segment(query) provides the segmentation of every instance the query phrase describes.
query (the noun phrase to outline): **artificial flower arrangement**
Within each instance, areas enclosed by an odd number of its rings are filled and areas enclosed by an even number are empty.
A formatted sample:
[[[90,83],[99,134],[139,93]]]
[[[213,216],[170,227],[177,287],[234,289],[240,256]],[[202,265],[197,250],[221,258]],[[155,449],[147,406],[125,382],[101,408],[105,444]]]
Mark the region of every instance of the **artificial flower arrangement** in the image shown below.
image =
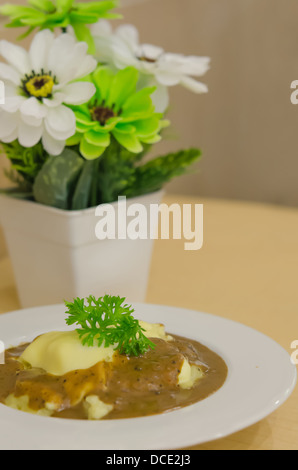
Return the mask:
[[[28,6],[5,5],[0,8],[0,13],[11,18],[8,27],[28,27],[23,37],[38,29],[28,51],[4,40],[0,41],[0,53],[7,63],[0,63],[0,78],[5,84],[5,104],[0,105],[0,139],[4,152],[11,162],[11,169],[6,175],[16,184],[16,188],[7,191],[11,196],[34,200],[39,203],[65,210],[79,210],[114,201],[120,196],[134,197],[160,190],[165,183],[187,171],[190,165],[200,158],[200,149],[190,149],[151,159],[145,159],[151,148],[162,139],[163,131],[171,123],[165,118],[169,105],[169,87],[181,85],[196,93],[207,93],[207,86],[193,78],[203,76],[209,68],[209,58],[165,53],[161,48],[139,43],[138,29],[129,25],[123,25],[114,30],[108,20],[119,17],[113,11],[117,5],[115,1],[96,1],[81,3],[74,0],[28,0]]]

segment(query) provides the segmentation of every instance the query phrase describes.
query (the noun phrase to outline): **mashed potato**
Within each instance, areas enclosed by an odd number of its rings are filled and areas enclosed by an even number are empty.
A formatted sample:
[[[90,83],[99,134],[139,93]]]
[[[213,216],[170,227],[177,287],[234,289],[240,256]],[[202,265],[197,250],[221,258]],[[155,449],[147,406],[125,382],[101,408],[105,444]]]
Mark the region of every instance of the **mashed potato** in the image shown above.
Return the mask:
[[[94,346],[94,347],[83,346],[76,331],[70,331],[68,332],[51,332],[40,336],[29,345],[21,356],[20,360],[26,364],[27,363],[32,367],[42,369],[53,375],[62,376],[74,370],[83,369],[88,369],[97,363],[102,361],[111,362],[115,353],[113,345],[107,348]]]
[[[81,369],[87,369],[102,361],[111,362],[115,353],[115,346],[111,346],[107,348],[95,346],[91,347],[83,346],[76,330],[67,332],[51,332],[40,336],[27,347],[21,357],[21,361],[28,364],[32,367],[40,368],[53,375],[61,376],[71,371]],[[158,324],[152,324],[144,322],[140,322],[141,327],[145,330],[144,334],[148,337],[153,338],[157,338],[169,341],[173,339],[165,333],[164,325]]]
[[[106,416],[114,409],[113,405],[105,403],[94,393],[94,381],[99,384],[102,379],[101,373],[103,362],[111,363],[114,359],[115,353],[115,346],[105,347],[93,347],[83,346],[76,330],[63,332],[52,332],[39,336],[28,346],[20,357],[20,361],[28,367],[42,369],[53,376],[64,377],[70,374],[77,374],[77,371],[98,370],[97,375],[92,373],[88,379],[84,375],[84,381],[73,389],[73,381],[66,379],[64,386],[67,394],[72,397],[72,407],[81,403],[89,420],[99,420]],[[36,410],[31,409],[29,397],[21,392],[21,396],[17,396],[12,393],[5,400],[6,405],[19,410],[44,416],[51,416],[61,408],[59,395],[48,395],[43,408]],[[203,378],[204,374],[198,366],[193,365],[185,358],[178,376],[178,385],[183,389],[191,389],[198,380]],[[145,334],[148,338],[156,338],[169,342],[174,341],[174,338],[166,334],[164,325],[140,322]]]
[[[110,413],[113,409],[113,406],[105,403],[99,399],[99,397],[95,395],[89,395],[84,401],[84,407],[87,413],[88,419],[89,420],[99,420]]]
[[[196,381],[203,378],[204,377],[204,373],[203,372],[198,366],[194,365],[190,365],[188,361],[186,360],[185,359],[178,379],[178,385],[183,389],[191,389],[194,385]]]
[[[41,416],[45,416],[49,417],[50,416],[56,411],[56,407],[54,403],[47,403],[45,404],[45,408],[38,410],[33,410],[29,405],[29,396],[25,395],[18,397],[12,394],[11,394],[6,398],[5,403],[5,405],[17,410],[22,411],[33,414],[36,414]]]
[[[53,403],[46,403],[45,408],[38,410],[33,410],[29,405],[29,397],[26,395],[19,397],[11,394],[6,398],[5,403],[6,405],[14,409],[36,415],[48,417],[52,416],[57,409]],[[85,410],[87,414],[88,420],[99,420],[108,414],[113,410],[113,406],[105,403],[99,399],[99,397],[95,395],[90,395],[84,399],[83,405]]]

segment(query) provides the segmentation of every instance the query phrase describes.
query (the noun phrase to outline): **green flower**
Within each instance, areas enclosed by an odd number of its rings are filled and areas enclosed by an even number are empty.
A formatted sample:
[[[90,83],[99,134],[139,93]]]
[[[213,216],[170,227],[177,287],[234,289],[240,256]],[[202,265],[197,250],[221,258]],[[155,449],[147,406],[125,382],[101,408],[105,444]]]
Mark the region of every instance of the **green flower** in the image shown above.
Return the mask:
[[[122,70],[115,74],[109,67],[99,67],[92,75],[92,80],[96,87],[96,93],[89,103],[76,107],[72,107],[76,115],[77,127],[77,133],[67,141],[67,146],[80,145],[80,153],[87,159],[95,159],[102,155],[111,142],[111,136],[122,146],[132,153],[138,154],[143,151],[143,144],[154,144],[161,140],[159,132],[168,125],[168,121],[163,121],[161,114],[155,113],[155,109],[150,95],[155,91],[155,87],[136,91],[139,74],[135,68],[131,67]]]
[[[118,18],[119,16],[108,12],[117,6],[118,0],[103,1],[94,1],[83,3],[78,2],[75,0],[28,0],[29,6],[6,4],[0,7],[0,14],[10,17],[10,22],[5,26],[10,27],[29,27],[23,37],[29,34],[36,28],[53,30],[56,28],[66,29],[70,25],[73,27],[78,40],[87,42],[91,53],[95,52],[94,42],[89,29],[86,25],[95,23],[101,18]]]

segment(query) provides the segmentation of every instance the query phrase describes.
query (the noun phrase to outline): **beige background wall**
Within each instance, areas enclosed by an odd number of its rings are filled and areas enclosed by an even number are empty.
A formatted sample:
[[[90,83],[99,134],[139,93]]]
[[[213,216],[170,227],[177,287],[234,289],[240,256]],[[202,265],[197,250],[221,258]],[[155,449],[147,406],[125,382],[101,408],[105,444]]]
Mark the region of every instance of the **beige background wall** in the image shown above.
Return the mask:
[[[290,83],[298,77],[298,0],[149,0],[123,9],[125,21],[135,23],[140,28],[142,41],[161,45],[169,51],[210,56],[212,60],[212,69],[204,78],[210,89],[209,95],[196,96],[181,88],[172,89],[172,105],[170,113],[174,128],[171,140],[162,143],[156,150],[161,153],[169,150],[192,146],[201,146],[205,155],[198,167],[200,173],[182,178],[169,186],[172,191],[217,197],[236,198],[293,205],[298,205],[297,177],[298,169],[298,108],[290,103]],[[17,37],[18,31],[5,31],[1,28],[1,37]],[[0,175],[0,185],[4,178]]]
[[[237,198],[294,205],[298,205],[297,175],[298,171],[298,108],[290,103],[290,83],[298,77],[298,2],[294,0],[153,0],[141,5],[126,9],[126,19],[140,26],[143,41],[161,44],[168,50],[191,54],[207,55],[212,58],[212,70],[205,76],[211,92],[205,96],[195,96],[179,87],[173,91],[171,117],[180,137],[179,141],[168,142],[167,148],[175,148],[193,145],[201,145],[205,157],[199,165],[200,174],[181,179],[171,185],[171,190],[218,197]]]

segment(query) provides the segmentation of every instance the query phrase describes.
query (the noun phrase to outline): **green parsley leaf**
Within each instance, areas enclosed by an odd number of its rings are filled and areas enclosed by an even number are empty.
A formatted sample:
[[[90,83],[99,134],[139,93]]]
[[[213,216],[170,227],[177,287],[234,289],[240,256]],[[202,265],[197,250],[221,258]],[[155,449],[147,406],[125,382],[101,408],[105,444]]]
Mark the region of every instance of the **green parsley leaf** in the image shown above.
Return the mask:
[[[68,316],[65,322],[69,325],[75,324],[81,326],[76,330],[83,344],[91,347],[95,345],[107,347],[114,345],[116,350],[123,354],[131,356],[139,356],[144,354],[149,348],[154,349],[155,345],[143,334],[144,330],[140,325],[139,321],[132,316],[134,309],[126,303],[124,298],[107,295],[98,299],[91,295],[86,299],[87,304],[86,306],[85,299],[77,298],[72,302],[65,302]]]

